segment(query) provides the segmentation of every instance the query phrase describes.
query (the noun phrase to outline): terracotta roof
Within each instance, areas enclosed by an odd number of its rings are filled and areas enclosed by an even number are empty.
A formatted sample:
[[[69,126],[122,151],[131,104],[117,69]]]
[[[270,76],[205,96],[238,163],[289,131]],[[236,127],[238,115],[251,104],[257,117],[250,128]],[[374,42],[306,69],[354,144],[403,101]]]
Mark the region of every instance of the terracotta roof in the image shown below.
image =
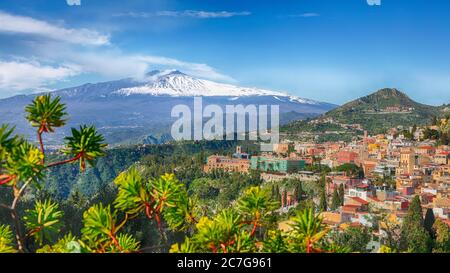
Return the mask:
[[[370,199],[376,202],[380,202],[382,201],[375,197],[368,197],[368,199]]]
[[[435,148],[431,146],[422,146],[418,147],[418,149],[419,149],[434,150]]]
[[[361,198],[357,197],[351,197],[351,199],[361,204],[366,205],[370,203],[366,201]]]
[[[359,207],[360,209],[360,206],[352,205],[343,205],[341,211],[343,212],[347,212],[356,213],[358,209]]]

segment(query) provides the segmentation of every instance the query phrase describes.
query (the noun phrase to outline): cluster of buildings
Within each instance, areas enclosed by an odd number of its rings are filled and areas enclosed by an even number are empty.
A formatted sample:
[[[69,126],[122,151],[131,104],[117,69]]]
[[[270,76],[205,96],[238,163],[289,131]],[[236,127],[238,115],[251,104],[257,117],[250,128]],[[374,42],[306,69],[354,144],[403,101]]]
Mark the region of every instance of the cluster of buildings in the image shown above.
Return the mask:
[[[360,225],[367,226],[372,226],[377,215],[381,214],[388,215],[391,220],[400,223],[407,213],[408,207],[414,196],[420,196],[424,212],[429,209],[433,211],[435,216],[450,226],[450,146],[438,146],[433,140],[420,141],[422,130],[415,130],[415,140],[410,140],[404,137],[397,130],[393,129],[385,134],[370,136],[365,131],[364,135],[351,142],[308,143],[300,142],[288,142],[274,145],[273,152],[251,156],[242,152],[239,147],[233,157],[226,157],[217,155],[209,157],[204,168],[205,172],[220,169],[227,171],[248,172],[252,170],[260,170],[263,180],[275,182],[293,178],[303,181],[319,181],[320,173],[305,170],[305,166],[314,164],[333,169],[344,164],[353,164],[359,166],[364,172],[363,177],[342,172],[329,172],[326,177],[326,188],[330,201],[334,190],[342,184],[345,190],[344,204],[336,210],[324,212],[324,222],[331,226],[340,227]]]
[[[278,156],[278,153],[264,153],[260,155],[250,156],[242,151],[240,146],[238,146],[235,153],[231,157],[219,155],[215,155],[209,156],[204,167],[204,172],[211,172],[216,170],[220,170],[230,172],[234,172],[247,173],[251,170],[257,170],[269,174],[284,174],[284,175],[296,173],[302,171],[305,166],[305,160],[300,158],[284,157]],[[277,143],[276,146],[284,147],[288,147],[288,144],[282,145]]]

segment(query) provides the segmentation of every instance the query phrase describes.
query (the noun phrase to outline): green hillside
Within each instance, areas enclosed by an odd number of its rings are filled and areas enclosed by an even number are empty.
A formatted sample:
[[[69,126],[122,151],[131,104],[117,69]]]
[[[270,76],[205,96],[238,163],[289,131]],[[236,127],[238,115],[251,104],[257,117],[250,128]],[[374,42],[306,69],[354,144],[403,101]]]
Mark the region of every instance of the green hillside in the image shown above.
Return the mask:
[[[416,102],[410,98],[404,93],[396,89],[385,88],[369,95],[350,102],[329,112],[312,121],[319,122],[320,126],[315,125],[311,126],[311,121],[296,121],[283,127],[282,131],[289,133],[296,131],[303,131],[316,132],[315,128],[323,128],[334,127],[344,125],[352,125],[357,124],[361,125],[361,129],[368,130],[371,134],[383,133],[390,128],[400,126],[407,128],[414,125],[423,125],[429,123],[434,116],[442,116],[450,112],[447,104],[439,107],[427,105]]]

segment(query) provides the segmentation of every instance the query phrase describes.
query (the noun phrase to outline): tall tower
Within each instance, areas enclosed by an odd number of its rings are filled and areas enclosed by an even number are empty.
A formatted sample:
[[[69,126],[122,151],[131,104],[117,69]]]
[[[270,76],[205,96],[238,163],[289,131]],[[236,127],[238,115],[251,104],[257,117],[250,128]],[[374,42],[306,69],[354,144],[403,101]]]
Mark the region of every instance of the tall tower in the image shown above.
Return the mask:
[[[366,129],[364,132],[363,145],[360,147],[359,156],[360,161],[363,162],[363,161],[368,159],[369,155],[368,150],[368,133]]]
[[[400,162],[400,174],[413,174],[414,170],[415,160],[415,154],[414,149],[413,149],[409,147],[407,148],[403,148],[401,149]]]

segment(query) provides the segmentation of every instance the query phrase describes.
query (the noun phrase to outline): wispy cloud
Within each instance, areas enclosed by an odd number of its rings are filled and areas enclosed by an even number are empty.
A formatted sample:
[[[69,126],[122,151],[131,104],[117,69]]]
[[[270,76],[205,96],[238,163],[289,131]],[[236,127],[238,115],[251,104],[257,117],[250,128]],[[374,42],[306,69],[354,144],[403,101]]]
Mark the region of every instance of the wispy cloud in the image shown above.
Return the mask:
[[[186,17],[203,19],[216,18],[227,18],[239,16],[247,16],[251,15],[251,12],[245,11],[236,12],[224,11],[207,11],[187,10],[182,11],[164,11],[150,12],[152,13],[146,12],[131,12],[115,14],[114,16],[121,17],[143,18],[160,17]]]
[[[45,21],[39,20],[29,17],[14,15],[0,11],[0,32],[6,33],[34,35],[49,38],[55,40],[62,41],[74,44],[100,46],[110,44],[108,35],[103,35],[96,31],[85,29],[84,28],[80,29],[67,28],[59,26],[55,26]]]
[[[81,52],[77,51],[67,52],[67,51],[57,55],[49,51],[45,58],[55,57],[70,63],[84,73],[94,73],[106,77],[115,79],[123,77],[132,77],[138,79],[143,79],[148,71],[156,69],[175,69],[180,70],[187,74],[201,78],[225,82],[236,82],[233,78],[227,75],[221,73],[214,68],[206,64],[202,63],[189,62],[163,56],[149,55],[135,55],[123,53],[115,51],[91,52]]]
[[[217,71],[217,70],[206,64],[198,63],[186,62],[175,59],[158,56],[140,56],[136,59],[146,63],[150,65],[159,65],[164,66],[170,68],[176,68],[181,70],[190,75],[202,78],[205,78],[213,80],[229,82],[235,82],[235,80],[231,77],[223,74]]]
[[[8,90],[13,93],[17,91],[30,90],[41,90],[46,88],[44,87],[53,82],[62,80],[68,77],[77,75],[79,72],[76,67],[64,66],[55,67],[42,64],[38,62],[14,61],[0,61],[0,90],[3,89]]]
[[[196,77],[225,82],[235,82],[233,78],[220,72],[207,64],[203,63],[191,62],[163,56],[124,52],[115,45],[109,42],[109,38],[101,35],[94,31],[56,27],[47,22],[28,17],[12,15],[0,11],[0,33],[10,33],[13,40],[18,33],[22,35],[17,45],[22,47],[20,56],[13,53],[3,52],[0,61],[0,97],[25,92],[47,90],[57,82],[68,80],[73,76],[86,75],[99,75],[107,79],[116,79],[128,77],[143,79],[148,71],[155,69],[177,69]],[[46,38],[43,42],[28,42],[36,35]],[[85,47],[85,45],[107,45],[108,47],[93,46]]]
[[[318,13],[314,13],[310,12],[312,13],[308,13],[292,14],[288,15],[285,17],[298,18],[307,18],[318,17],[321,15]]]

